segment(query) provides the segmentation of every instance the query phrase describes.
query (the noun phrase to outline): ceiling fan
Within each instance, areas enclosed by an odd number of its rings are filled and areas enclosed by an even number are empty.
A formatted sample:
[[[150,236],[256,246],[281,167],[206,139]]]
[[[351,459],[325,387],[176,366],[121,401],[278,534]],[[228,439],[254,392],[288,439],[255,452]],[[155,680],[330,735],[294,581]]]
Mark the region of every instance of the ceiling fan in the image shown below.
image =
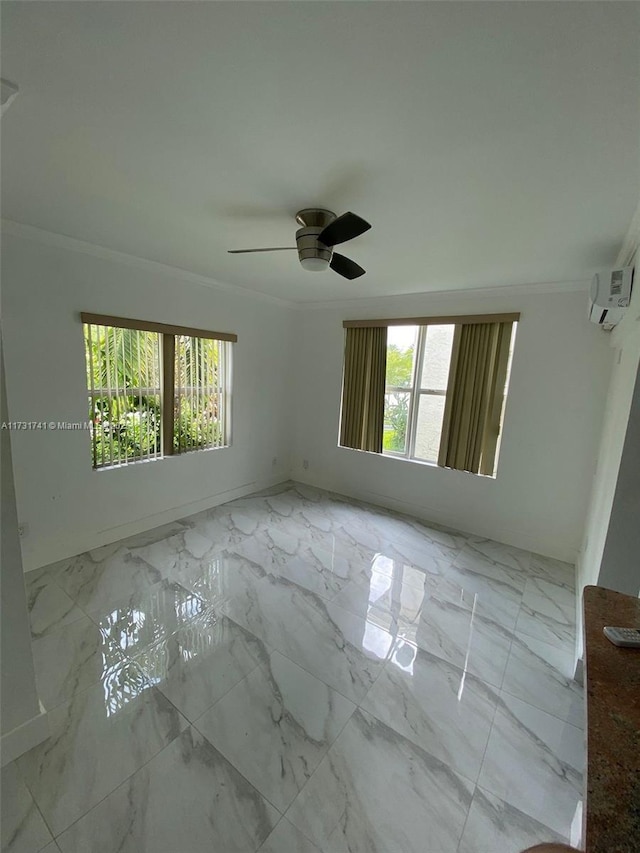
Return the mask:
[[[365,270],[352,260],[332,250],[335,245],[351,240],[370,229],[371,225],[356,214],[349,212],[337,217],[335,213],[324,209],[308,208],[298,212],[294,218],[301,227],[296,231],[296,247],[280,247],[234,250],[228,250],[231,254],[297,250],[302,268],[311,271],[323,271],[329,268],[340,275],[350,280],[357,278],[365,274]]]

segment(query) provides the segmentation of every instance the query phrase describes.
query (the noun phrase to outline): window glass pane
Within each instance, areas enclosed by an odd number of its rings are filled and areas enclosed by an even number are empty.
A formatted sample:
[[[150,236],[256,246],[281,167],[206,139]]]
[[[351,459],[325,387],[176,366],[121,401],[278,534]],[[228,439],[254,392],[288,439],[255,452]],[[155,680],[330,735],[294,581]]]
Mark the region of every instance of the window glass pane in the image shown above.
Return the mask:
[[[415,457],[426,461],[437,462],[446,399],[444,395],[421,394],[419,399],[415,443]]]
[[[410,397],[410,392],[399,391],[401,392],[390,392],[385,395],[384,426],[383,439],[383,450],[401,453],[406,453],[407,426]]]
[[[176,335],[175,354],[175,379],[174,452],[180,452],[224,446],[227,442],[225,431],[226,412],[225,363],[229,344],[223,341]]]
[[[386,383],[387,387],[411,387],[413,375],[413,364],[418,326],[390,326],[387,330],[387,350]]]
[[[159,457],[161,452],[161,430],[162,414],[160,380],[160,349],[158,333],[84,323],[85,345],[93,462],[94,468],[107,467]]]
[[[455,325],[430,325],[427,327],[421,379],[421,389],[446,391],[450,366],[453,338]]]

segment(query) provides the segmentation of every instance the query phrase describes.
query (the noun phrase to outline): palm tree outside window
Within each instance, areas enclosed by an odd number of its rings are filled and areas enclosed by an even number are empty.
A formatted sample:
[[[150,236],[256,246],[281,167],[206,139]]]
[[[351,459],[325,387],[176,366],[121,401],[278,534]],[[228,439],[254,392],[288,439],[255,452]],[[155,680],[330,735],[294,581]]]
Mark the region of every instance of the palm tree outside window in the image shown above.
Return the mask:
[[[238,338],[228,333],[217,333],[125,319],[83,314],[92,459],[94,468],[106,468],[199,450],[225,447],[230,445],[231,362],[232,344]]]

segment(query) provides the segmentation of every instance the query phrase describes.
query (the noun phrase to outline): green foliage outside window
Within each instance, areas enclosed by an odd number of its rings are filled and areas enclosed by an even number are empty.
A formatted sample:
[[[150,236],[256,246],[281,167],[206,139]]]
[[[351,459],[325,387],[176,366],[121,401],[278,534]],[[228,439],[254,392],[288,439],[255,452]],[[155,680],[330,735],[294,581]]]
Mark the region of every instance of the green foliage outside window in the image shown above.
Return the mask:
[[[222,443],[221,426],[214,415],[208,410],[191,410],[183,401],[180,413],[176,414],[174,424],[174,452],[181,452],[215,446]]]
[[[89,326],[85,324],[88,387],[98,390],[89,399],[89,413],[94,439],[93,447],[94,464],[100,466],[142,458],[160,452],[161,420],[158,338],[156,333],[121,328],[93,325],[89,335]]]
[[[106,326],[84,324],[88,388],[95,390],[89,397],[89,416],[92,432],[92,450],[94,465],[100,467],[152,457],[162,453],[162,422],[160,341],[158,333]],[[176,350],[176,379],[180,386],[186,386],[176,406],[173,441],[176,453],[223,444],[221,416],[217,393],[219,358],[218,341],[178,336]]]
[[[387,349],[386,376],[386,385],[389,387],[411,387],[413,368],[414,347],[412,346],[404,350],[395,345],[390,345]]]
[[[221,409],[221,397],[217,392],[220,382],[220,363],[221,359],[219,341],[178,335],[176,339],[176,361],[175,365],[176,385],[176,400],[173,443],[175,452],[182,452],[223,444],[223,413]]]
[[[92,427],[95,431],[95,452],[98,465],[127,460],[131,461],[160,453],[161,409],[158,398],[147,396],[143,398],[123,395],[117,398],[100,398],[95,400],[93,410],[89,413],[92,420]]]
[[[388,393],[385,398],[383,449],[390,451],[403,452],[405,448],[409,402],[409,394],[399,391]],[[387,387],[410,387],[412,379],[414,351],[413,346],[403,350],[395,345],[389,345],[387,349],[386,382]]]

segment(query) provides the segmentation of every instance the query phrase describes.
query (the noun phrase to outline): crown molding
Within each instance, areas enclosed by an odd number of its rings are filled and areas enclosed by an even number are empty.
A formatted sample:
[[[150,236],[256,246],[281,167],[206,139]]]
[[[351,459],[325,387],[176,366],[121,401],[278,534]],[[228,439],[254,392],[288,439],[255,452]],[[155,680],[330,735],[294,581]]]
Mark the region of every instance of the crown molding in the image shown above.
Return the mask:
[[[445,290],[427,290],[391,295],[367,296],[346,300],[331,300],[311,302],[294,302],[292,306],[298,310],[303,309],[327,310],[336,309],[359,309],[365,306],[374,304],[382,306],[389,305],[399,300],[424,298],[449,300],[453,297],[463,298],[472,296],[481,298],[510,297],[516,297],[547,294],[562,294],[588,291],[590,282],[586,279],[572,281],[544,282],[475,288],[465,288]]]
[[[282,307],[291,308],[297,306],[296,302],[256,291],[242,286],[225,283],[187,270],[101,246],[61,234],[3,218],[1,224],[2,233],[21,238],[32,240],[51,247],[60,248],[106,260],[127,265],[132,267],[166,276],[178,277],[193,284],[263,301]]]

